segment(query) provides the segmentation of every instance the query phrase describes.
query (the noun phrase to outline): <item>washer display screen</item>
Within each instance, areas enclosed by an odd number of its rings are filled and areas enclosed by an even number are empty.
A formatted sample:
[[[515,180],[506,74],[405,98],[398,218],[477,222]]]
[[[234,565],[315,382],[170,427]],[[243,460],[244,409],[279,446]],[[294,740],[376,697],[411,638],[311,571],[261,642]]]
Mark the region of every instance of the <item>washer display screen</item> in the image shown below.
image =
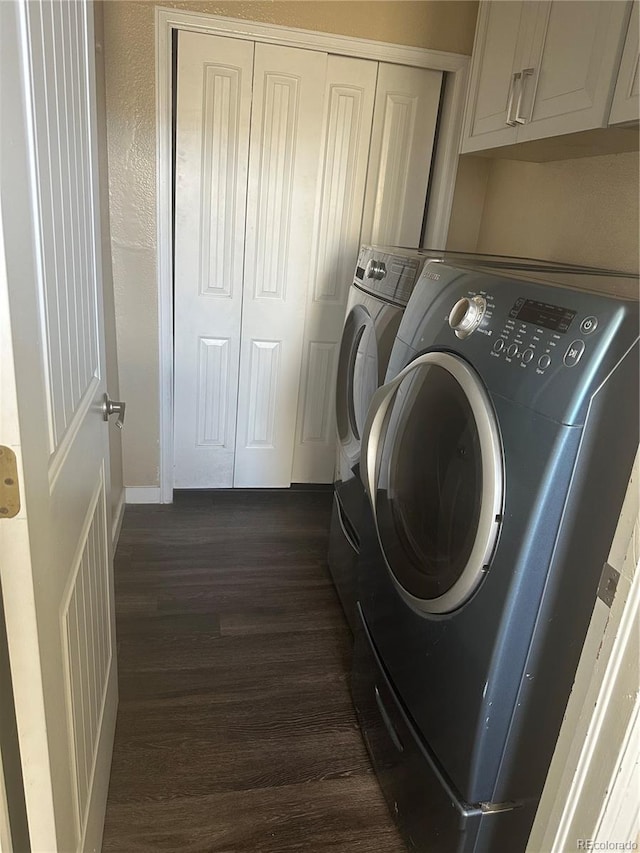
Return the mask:
[[[510,313],[510,317],[555,331],[562,333],[566,332],[577,312],[565,308],[534,300],[519,298],[514,305]]]

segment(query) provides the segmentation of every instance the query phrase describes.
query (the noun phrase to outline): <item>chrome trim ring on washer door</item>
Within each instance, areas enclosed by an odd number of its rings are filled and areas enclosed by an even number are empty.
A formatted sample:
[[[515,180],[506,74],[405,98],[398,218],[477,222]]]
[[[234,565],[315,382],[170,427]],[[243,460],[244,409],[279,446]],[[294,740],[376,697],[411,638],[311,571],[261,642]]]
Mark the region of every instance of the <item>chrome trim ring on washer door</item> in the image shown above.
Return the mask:
[[[447,613],[462,605],[470,596],[481,581],[494,549],[501,523],[504,487],[503,458],[500,436],[492,405],[480,379],[472,368],[459,357],[443,352],[430,352],[417,357],[391,382],[379,389],[372,402],[365,427],[362,448],[361,473],[373,510],[380,547],[394,584],[402,596],[415,610],[425,613]],[[378,515],[378,488],[381,451],[386,441],[396,442],[397,436],[386,434],[392,419],[391,414],[399,387],[408,376],[416,371],[429,366],[437,366],[444,369],[458,384],[469,405],[477,429],[482,475],[480,506],[475,535],[466,564],[451,587],[436,598],[417,597],[406,589],[395,574],[386,552]]]

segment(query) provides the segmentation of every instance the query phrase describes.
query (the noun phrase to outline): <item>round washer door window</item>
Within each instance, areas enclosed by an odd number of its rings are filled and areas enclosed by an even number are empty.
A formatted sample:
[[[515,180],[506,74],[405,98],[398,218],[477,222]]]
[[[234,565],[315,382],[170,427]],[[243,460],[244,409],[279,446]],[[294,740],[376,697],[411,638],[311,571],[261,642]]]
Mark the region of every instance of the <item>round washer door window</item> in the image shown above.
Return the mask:
[[[465,361],[447,353],[432,352],[415,359],[388,387],[388,414],[379,440],[375,505],[375,514],[381,548],[396,586],[415,608],[425,612],[442,613],[456,609],[468,599],[480,582],[493,552],[500,526],[503,491],[502,447],[492,405],[479,377]]]
[[[353,445],[357,454],[369,404],[378,386],[378,350],[374,322],[368,311],[362,305],[357,305],[349,313],[345,321],[340,348],[336,389],[336,414],[338,433],[341,442],[347,450]]]

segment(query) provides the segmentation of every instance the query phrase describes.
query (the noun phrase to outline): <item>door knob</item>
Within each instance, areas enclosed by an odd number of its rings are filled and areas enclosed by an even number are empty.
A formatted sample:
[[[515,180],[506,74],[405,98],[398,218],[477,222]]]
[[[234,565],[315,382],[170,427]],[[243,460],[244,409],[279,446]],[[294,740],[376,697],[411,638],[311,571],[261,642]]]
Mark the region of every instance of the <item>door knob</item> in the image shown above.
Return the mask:
[[[103,415],[103,420],[107,422],[110,415],[117,414],[118,418],[115,425],[120,429],[124,427],[125,411],[126,406],[125,402],[112,401],[105,392],[103,399],[102,409]]]

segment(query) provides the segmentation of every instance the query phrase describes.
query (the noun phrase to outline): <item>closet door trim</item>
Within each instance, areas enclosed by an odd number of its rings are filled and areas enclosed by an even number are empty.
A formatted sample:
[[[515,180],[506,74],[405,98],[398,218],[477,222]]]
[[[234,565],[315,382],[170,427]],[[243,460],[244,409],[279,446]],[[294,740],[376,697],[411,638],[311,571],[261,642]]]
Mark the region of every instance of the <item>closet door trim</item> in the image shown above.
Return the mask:
[[[172,52],[174,30],[187,30],[348,56],[448,72],[441,108],[437,150],[434,160],[424,243],[436,247],[445,246],[456,176],[459,144],[469,61],[469,56],[293,28],[155,7],[156,80],[156,199],[158,263],[157,269],[159,332],[160,456],[160,502],[171,503],[173,499],[173,292],[172,269],[172,111],[173,105]]]

